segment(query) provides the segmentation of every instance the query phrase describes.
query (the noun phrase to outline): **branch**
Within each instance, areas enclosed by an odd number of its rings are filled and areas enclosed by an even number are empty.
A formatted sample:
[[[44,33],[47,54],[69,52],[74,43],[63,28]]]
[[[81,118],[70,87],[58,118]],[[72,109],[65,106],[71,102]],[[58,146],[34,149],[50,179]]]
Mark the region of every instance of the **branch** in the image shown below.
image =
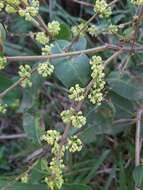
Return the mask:
[[[136,130],[135,145],[135,166],[139,166],[140,165],[141,155],[140,155],[142,143],[141,138],[141,121],[143,110],[143,108],[142,108],[137,112],[136,121]],[[136,187],[135,186],[135,190],[141,190],[140,188]]]
[[[81,5],[85,5],[84,6],[93,8],[94,6],[94,5],[89,3],[78,0],[72,0],[72,1]]]
[[[76,51],[63,53],[53,54],[45,56],[46,55],[32,56],[7,56],[7,61],[11,62],[26,61],[45,61],[49,59],[55,59],[64,57],[80,55],[81,54],[86,54],[88,55],[93,54],[99,52],[101,52],[105,50],[114,50],[118,51],[122,50],[124,52],[141,52],[143,51],[143,47],[132,47],[134,48],[125,46],[121,47],[123,46],[121,46],[109,44],[105,44],[105,45],[93,48],[92,48],[85,50]]]
[[[23,133],[21,134],[15,134],[7,135],[5,134],[0,136],[0,140],[8,140],[17,139],[26,138],[27,136],[27,135]]]
[[[135,146],[136,144],[135,153],[135,164],[136,166],[140,165],[140,157],[141,143],[141,133],[140,135],[141,131],[141,119],[143,111],[143,108],[141,109],[137,112],[137,118],[136,122],[137,120],[136,125],[136,131]]]

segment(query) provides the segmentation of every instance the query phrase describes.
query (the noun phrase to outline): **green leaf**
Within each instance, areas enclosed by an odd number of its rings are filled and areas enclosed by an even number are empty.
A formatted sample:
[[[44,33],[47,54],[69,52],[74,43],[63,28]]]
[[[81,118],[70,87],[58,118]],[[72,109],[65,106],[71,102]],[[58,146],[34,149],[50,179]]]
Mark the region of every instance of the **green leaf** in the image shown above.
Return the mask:
[[[47,186],[45,185],[39,185],[25,184],[18,183],[14,185],[7,186],[9,187],[6,186],[9,184],[4,181],[0,181],[0,187],[3,188],[1,187],[6,187],[8,188],[5,189],[8,190],[27,190],[25,189],[30,190],[40,190],[38,189],[43,190],[48,190]]]
[[[73,85],[78,84],[82,85],[80,86],[85,86],[88,82],[90,79],[90,73],[89,58],[85,55],[78,55],[80,56],[70,58],[67,60],[62,60],[58,62],[58,63],[54,65],[55,67],[55,76],[68,88]]]
[[[82,54],[81,55],[72,57],[69,57],[57,59],[53,59],[52,62],[55,68],[55,72],[54,73],[55,75],[63,84],[65,86],[68,88],[73,85],[77,84],[77,83],[81,85],[81,86],[85,86],[90,79],[90,72],[89,59],[86,55]],[[54,42],[54,46],[52,50],[52,53],[59,53],[63,52],[64,49],[69,46],[70,43],[68,41],[64,40],[59,40]],[[73,48],[78,49],[79,47],[79,45],[76,46],[78,47],[74,46]],[[84,42],[83,45],[84,47]]]
[[[79,39],[79,40],[74,43],[73,42],[72,50],[75,51],[81,50],[85,50],[87,46],[87,42],[86,38],[82,37],[80,38]]]
[[[98,169],[103,163],[108,156],[110,152],[110,150],[105,150],[107,151],[104,151],[100,157],[98,159],[93,166],[92,170],[91,170],[85,178],[84,181],[85,183],[89,183],[92,178],[96,175],[96,172]]]
[[[23,91],[23,94],[20,106],[18,110],[18,112],[23,113],[27,111],[32,107],[33,103],[33,99],[31,95],[32,95],[30,90],[26,89]]]
[[[133,174],[133,176],[135,183],[138,188],[143,188],[143,166],[138,166],[134,169]]]
[[[68,26],[68,25],[62,23],[61,25],[60,23],[60,27],[61,29],[58,36],[56,37],[59,39],[63,39],[67,40],[71,38],[71,32],[69,27]]]
[[[81,184],[64,184],[61,190],[92,190],[89,186]]]
[[[4,45],[3,44],[3,43],[6,39],[6,32],[4,27],[0,22],[0,44]]]
[[[16,100],[17,99],[18,99],[20,95],[18,89],[19,88],[16,88],[14,89],[7,94],[4,98],[5,103],[9,105],[15,102]],[[1,74],[0,75],[0,93],[7,89],[9,87],[14,83],[11,79]]]
[[[136,101],[139,100],[143,99],[143,89],[142,85],[135,80],[136,79],[126,74],[124,74],[124,75],[119,72],[112,72],[107,80],[108,83],[112,90],[113,91],[115,92],[121,96],[127,99]]]
[[[96,137],[96,135],[107,134],[114,134],[113,119],[113,111],[111,107],[107,104],[101,104],[103,105],[99,107],[101,108],[96,109],[98,108],[91,106],[90,108],[88,105],[88,109],[86,115],[87,123],[85,127],[83,129],[81,133],[80,138],[81,138],[83,142],[88,143],[94,142]]]
[[[25,189],[30,190],[28,189],[33,190],[47,190],[49,189],[47,185],[40,185],[26,184],[18,183],[14,185],[12,185],[6,188],[8,190],[27,190]],[[60,189],[63,190],[92,190],[91,188],[86,185],[80,184],[64,184],[62,188]],[[0,180],[0,188],[5,187],[9,184],[6,181]]]
[[[40,139],[41,133],[42,135],[43,130],[44,129],[40,128],[40,117],[37,115],[35,115],[35,117],[32,115],[28,113],[25,113],[23,116],[23,127],[25,132],[30,139],[32,139],[35,144],[41,144]]]

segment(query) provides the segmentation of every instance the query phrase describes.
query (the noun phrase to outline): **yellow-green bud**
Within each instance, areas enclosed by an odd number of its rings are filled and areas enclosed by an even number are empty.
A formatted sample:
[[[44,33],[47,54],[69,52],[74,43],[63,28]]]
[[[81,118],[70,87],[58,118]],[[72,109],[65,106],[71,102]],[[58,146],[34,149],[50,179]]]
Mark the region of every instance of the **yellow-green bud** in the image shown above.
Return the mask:
[[[52,75],[50,74],[52,74],[54,70],[54,66],[47,61],[48,62],[41,63],[39,64],[37,70],[39,74],[43,77],[47,77]]]
[[[41,44],[44,45],[48,44],[49,42],[49,37],[47,36],[46,35],[44,32],[38,32],[36,35],[36,41]]]
[[[80,128],[86,124],[86,118],[83,116],[81,111],[78,112],[72,108],[68,109],[70,110],[65,110],[62,112],[61,113],[61,117],[64,123],[68,124],[71,123],[73,127],[78,128]]]
[[[0,70],[4,69],[6,65],[7,61],[6,57],[0,57]]]
[[[68,148],[69,152],[77,152],[81,151],[82,147],[82,141],[75,135],[69,139],[68,140],[66,148],[67,150]]]
[[[80,128],[86,124],[86,119],[83,115],[81,111],[78,112],[74,115],[71,117],[71,120],[73,127],[78,128]]]
[[[30,21],[34,20],[33,19],[33,17],[37,16],[39,11],[39,1],[38,0],[34,0],[30,1],[30,2],[29,4],[27,0],[24,0],[25,5],[26,3],[26,8],[24,9],[19,9],[18,13],[19,13],[20,16],[25,17],[25,20]]]
[[[85,25],[82,23],[76,26],[73,26],[71,29],[72,32],[74,37],[79,35],[80,36],[82,37],[85,36],[86,30],[85,29]]]
[[[84,99],[84,93],[85,89],[80,87],[79,84],[74,85],[76,86],[70,88],[69,91],[69,98],[72,100],[79,102]]]
[[[53,48],[53,44],[49,44],[51,45],[44,45],[46,46],[42,48],[42,55],[47,55],[51,54],[52,48]]]
[[[44,134],[41,138],[41,140],[46,142],[51,145],[54,145],[55,142],[58,142],[61,137],[60,133],[58,131],[54,130],[49,130],[45,133],[47,134]]]
[[[17,10],[13,7],[9,5],[6,5],[5,10],[7,13],[12,14],[17,12]]]
[[[51,174],[44,179],[45,183],[47,183],[48,187],[52,190],[59,189],[61,189],[62,185],[63,185],[64,181],[62,174],[62,169],[64,168],[63,161],[64,160],[58,160],[54,158],[53,158],[50,164],[48,172]]]
[[[99,16],[99,17],[103,18],[103,17],[107,18],[112,14],[111,7],[110,8],[105,0],[96,0],[95,7],[94,5],[94,10]]]
[[[105,76],[104,72],[104,68],[102,58],[99,56],[93,56],[91,60],[90,59],[91,69],[92,71],[91,76],[93,80],[93,85],[88,96],[89,99],[91,103],[95,104],[100,105],[103,98],[102,90],[103,90],[105,84],[104,77]]]
[[[98,28],[94,25],[92,25],[88,28],[88,32],[91,36],[95,37],[98,36],[99,32],[100,33]]]
[[[143,5],[143,0],[131,0],[131,2],[135,5],[139,6]]]
[[[117,33],[118,31],[118,27],[115,25],[111,25],[113,24],[109,25],[108,30],[108,32],[112,34],[113,33]]]
[[[5,114],[5,112],[6,114],[7,104],[1,104],[0,102],[0,113]]]
[[[21,182],[24,183],[28,183],[28,173],[25,173],[21,178]]]
[[[69,124],[71,121],[71,117],[75,114],[75,110],[72,108],[68,109],[70,110],[65,110],[60,113],[62,114],[60,114],[62,119],[64,123]]]
[[[32,86],[32,82],[30,81],[31,73],[32,71],[30,66],[28,65],[21,65],[19,68],[19,72],[18,73],[21,79],[22,79],[21,84],[22,87],[25,88],[27,86],[31,87]]]
[[[48,24],[48,30],[52,36],[55,36],[59,34],[60,30],[60,23],[57,21],[53,21],[49,23]]]
[[[0,12],[4,7],[4,3],[2,2],[0,2]]]

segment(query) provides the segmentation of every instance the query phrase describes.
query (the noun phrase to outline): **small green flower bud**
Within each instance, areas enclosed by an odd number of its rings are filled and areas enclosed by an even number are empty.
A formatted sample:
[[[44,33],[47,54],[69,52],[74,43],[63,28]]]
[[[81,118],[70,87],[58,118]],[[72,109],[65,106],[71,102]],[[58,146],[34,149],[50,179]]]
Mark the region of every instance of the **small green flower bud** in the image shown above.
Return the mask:
[[[57,21],[53,21],[49,23],[48,24],[48,30],[52,36],[55,36],[59,34],[60,30],[60,23]]]
[[[115,25],[111,25],[113,24],[109,25],[108,30],[108,32],[112,34],[113,33],[117,33],[118,31],[118,27]]]
[[[70,88],[69,91],[69,98],[72,100],[79,102],[83,100],[84,98],[84,88],[82,88],[78,85],[80,84],[76,84],[75,86]]]
[[[28,173],[25,173],[21,178],[21,182],[26,184],[27,182],[28,184]]]
[[[7,105],[8,104],[1,104],[0,102],[0,112],[1,114],[5,114],[6,113]]]
[[[24,3],[27,5],[25,9],[19,9],[18,12],[21,17],[25,17],[25,20],[30,21],[34,20],[33,19],[33,17],[37,16],[39,11],[39,1],[37,0],[32,0],[29,2],[26,0],[24,0]]]
[[[4,3],[2,2],[0,2],[0,12],[4,7]]]
[[[6,65],[7,61],[6,57],[0,57],[0,70],[4,69]]]
[[[95,6],[94,7],[94,11],[98,14],[100,18],[105,18],[103,17],[107,18],[112,14],[111,7],[109,7],[105,0],[96,0]]]
[[[45,181],[45,182],[51,190],[60,189],[61,189],[62,185],[63,185],[64,181],[62,174],[62,170],[64,166],[63,164],[63,160],[58,160],[54,158],[53,158],[51,162],[49,167],[49,171],[50,175],[47,177],[46,177],[44,181]]]
[[[51,45],[44,45],[46,46],[42,48],[42,55],[47,55],[51,54],[52,48],[53,48],[53,44],[49,44]]]
[[[131,0],[131,2],[135,5],[139,6],[143,5],[143,0]]]
[[[66,148],[67,150],[68,148],[69,152],[77,152],[81,151],[82,147],[82,141],[75,135],[69,139],[68,140]]]
[[[71,121],[71,117],[74,115],[75,111],[73,108],[68,109],[70,110],[65,110],[61,112],[61,117],[64,123],[69,124]]]
[[[71,120],[73,127],[78,128],[80,128],[86,124],[86,119],[83,115],[81,111],[78,112],[74,115],[71,117]]]
[[[93,56],[91,60],[90,59],[91,69],[92,71],[91,76],[93,80],[93,85],[88,96],[89,99],[91,103],[95,104],[100,105],[103,98],[103,96],[102,91],[105,85],[104,76],[105,76],[104,72],[104,68],[102,58],[99,56]]]
[[[47,61],[48,62],[41,63],[39,64],[37,70],[39,74],[43,77],[47,77],[52,75],[50,74],[52,74],[54,70],[54,66]]]
[[[22,79],[23,79],[21,82],[21,86],[24,88],[27,86],[31,87],[32,86],[32,82],[30,81],[31,73],[32,71],[30,66],[28,65],[21,65],[19,68],[19,72],[18,73],[21,78]]]
[[[61,137],[60,133],[58,131],[54,130],[49,130],[45,133],[47,134],[44,134],[41,138],[42,141],[46,141],[48,144],[53,145],[54,145],[55,142],[58,142]]]
[[[6,5],[5,10],[7,13],[12,14],[17,12],[17,10],[13,7],[9,5]]]
[[[63,110],[65,111],[61,112],[61,116],[64,123],[68,124],[71,123],[73,127],[78,128],[80,128],[86,124],[86,118],[83,116],[81,111],[77,112],[72,108],[68,109],[70,110]]]
[[[93,37],[97,37],[100,33],[98,28],[94,25],[91,25],[88,29],[88,33]]]
[[[83,32],[83,30],[85,27],[86,26],[82,23],[76,26],[73,26],[71,29],[72,32],[74,37],[78,36],[78,35],[82,37],[85,36],[86,31],[84,30]]]
[[[36,41],[41,44],[44,45],[48,44],[49,42],[49,36],[48,38],[44,32],[38,32],[36,35]]]

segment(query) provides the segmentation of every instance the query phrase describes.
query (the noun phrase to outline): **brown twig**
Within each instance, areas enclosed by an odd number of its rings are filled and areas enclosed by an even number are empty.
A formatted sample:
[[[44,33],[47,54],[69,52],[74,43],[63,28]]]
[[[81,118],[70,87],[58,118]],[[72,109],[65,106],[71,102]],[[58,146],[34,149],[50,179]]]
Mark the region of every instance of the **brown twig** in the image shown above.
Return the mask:
[[[23,133],[21,134],[15,134],[5,135],[7,134],[0,135],[0,140],[10,140],[17,139],[26,138],[27,136],[27,135]]]
[[[141,120],[143,112],[143,108],[142,108],[138,110],[136,118],[136,129],[135,144],[135,165],[136,167],[140,165],[141,157],[141,155],[140,155],[142,143],[141,138]],[[140,190],[140,188],[136,187],[135,186],[135,190]]]
[[[45,61],[49,59],[55,59],[64,57],[80,55],[81,54],[85,54],[90,55],[95,53],[104,51],[105,50],[113,50],[117,51],[122,50],[124,52],[141,52],[143,51],[143,47],[138,47],[130,48],[132,47],[122,46],[122,47],[117,45],[109,44],[105,44],[105,45],[97,47],[84,50],[70,52],[54,54],[49,55],[45,56],[44,55],[34,56],[8,56],[6,57],[8,62],[12,62],[27,61]]]
[[[93,4],[89,3],[79,0],[72,0],[72,1],[81,5],[85,5],[84,6],[93,8],[95,6]]]

